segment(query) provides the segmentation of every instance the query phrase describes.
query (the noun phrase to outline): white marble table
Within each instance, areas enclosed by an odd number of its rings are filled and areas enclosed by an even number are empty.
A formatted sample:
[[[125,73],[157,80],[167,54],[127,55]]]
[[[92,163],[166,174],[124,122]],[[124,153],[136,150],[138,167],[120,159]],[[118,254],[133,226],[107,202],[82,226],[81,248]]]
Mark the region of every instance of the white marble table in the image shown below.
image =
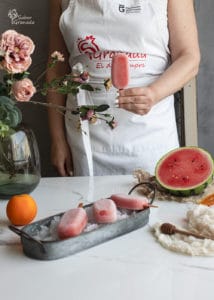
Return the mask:
[[[214,300],[214,257],[191,257],[171,252],[163,248],[157,243],[150,230],[152,225],[158,221],[170,221],[180,226],[190,205],[165,201],[155,201],[159,208],[151,210],[149,224],[144,227],[126,235],[71,256],[53,261],[41,261],[28,258],[23,254],[21,245],[18,237],[7,229],[8,222],[5,213],[6,201],[0,200],[0,299],[5,300],[87,300],[182,300]],[[43,178],[37,188],[32,194],[38,204],[38,214],[36,220],[64,211],[75,206],[80,202],[90,202],[109,195],[115,192],[128,192],[135,182],[133,176],[110,176],[104,177]]]

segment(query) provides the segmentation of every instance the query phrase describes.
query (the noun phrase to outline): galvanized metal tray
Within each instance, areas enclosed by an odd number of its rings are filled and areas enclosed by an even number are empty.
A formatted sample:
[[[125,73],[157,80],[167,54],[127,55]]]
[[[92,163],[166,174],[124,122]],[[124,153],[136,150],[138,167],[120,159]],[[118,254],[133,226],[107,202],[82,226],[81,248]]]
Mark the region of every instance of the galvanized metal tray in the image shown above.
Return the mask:
[[[14,226],[10,225],[9,228],[20,236],[24,254],[29,257],[41,260],[53,260],[68,256],[100,244],[125,234],[142,227],[147,224],[149,220],[150,209],[149,207],[140,211],[126,211],[127,217],[120,219],[114,223],[106,224],[101,224],[95,229],[82,233],[78,236],[61,240],[58,239],[49,241],[43,240],[37,238],[38,233],[43,226],[49,227],[52,222],[57,218],[60,218],[64,212],[32,223],[20,229]],[[132,191],[140,185],[147,184],[153,191],[153,195],[150,203],[151,205],[155,197],[155,188],[150,183],[144,182],[134,186],[128,194],[131,194]],[[93,204],[92,202],[91,204],[83,206],[87,210],[89,211]]]

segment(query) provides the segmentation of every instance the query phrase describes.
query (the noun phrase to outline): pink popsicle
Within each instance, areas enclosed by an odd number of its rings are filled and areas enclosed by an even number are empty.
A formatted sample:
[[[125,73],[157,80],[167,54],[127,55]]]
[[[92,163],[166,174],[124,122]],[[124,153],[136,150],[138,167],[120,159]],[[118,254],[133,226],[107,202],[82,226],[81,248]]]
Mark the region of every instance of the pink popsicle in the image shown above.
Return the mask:
[[[115,203],[110,199],[99,199],[101,200],[97,200],[93,205],[93,209],[94,217],[97,223],[112,223],[116,221],[117,219],[117,211]]]
[[[124,53],[117,53],[113,56],[112,60],[111,71],[111,77],[113,86],[118,89],[123,89],[127,87],[129,83],[129,63],[128,56]]]
[[[122,208],[134,210],[141,210],[145,208],[150,206],[146,197],[140,197],[123,194],[112,194],[110,198],[114,201],[117,207]]]
[[[88,220],[86,212],[83,208],[73,208],[75,209],[71,209],[64,213],[60,220],[58,227],[58,235],[60,239],[64,239],[69,237],[73,237],[78,235],[82,232],[86,225]]]

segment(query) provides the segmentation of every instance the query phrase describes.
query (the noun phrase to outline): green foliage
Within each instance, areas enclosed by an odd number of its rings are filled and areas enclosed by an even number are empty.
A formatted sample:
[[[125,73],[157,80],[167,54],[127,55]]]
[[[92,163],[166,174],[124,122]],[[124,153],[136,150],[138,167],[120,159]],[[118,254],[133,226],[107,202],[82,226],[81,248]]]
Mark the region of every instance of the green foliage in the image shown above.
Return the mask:
[[[94,88],[89,84],[84,84],[84,83],[80,85],[80,87],[82,90],[93,91],[94,91]]]
[[[98,106],[96,109],[97,112],[101,112],[106,111],[109,107],[109,105],[105,104],[101,104],[103,105]]]
[[[54,51],[51,56],[50,61],[47,67],[37,78],[33,83],[29,77],[30,74],[26,68],[21,69],[26,71],[20,73],[16,73],[19,69],[13,72],[4,64],[0,64],[1,70],[3,71],[2,82],[0,82],[0,137],[5,137],[18,125],[19,125],[22,119],[22,115],[20,110],[17,106],[18,101],[23,101],[48,107],[52,107],[57,111],[63,114],[68,110],[74,115],[78,115],[82,121],[87,120],[93,124],[99,119],[105,121],[110,127],[114,119],[109,113],[101,114],[110,107],[105,104],[97,106],[81,106],[74,110],[51,102],[47,103],[40,102],[30,99],[35,93],[39,93],[45,96],[47,95],[48,91],[66,95],[71,94],[75,96],[82,90],[92,92],[100,89],[92,86],[90,83],[90,77],[88,72],[81,63],[76,63],[72,68],[71,72],[60,77],[54,78],[48,82],[44,82],[44,84],[40,84],[40,80],[42,80],[48,69],[55,67],[58,62],[63,62],[64,60],[63,54],[57,51]],[[0,62],[5,60],[8,64],[7,58],[8,60],[7,50],[0,48]],[[109,80],[106,80],[104,84],[106,91],[109,86]],[[10,57],[10,61],[17,58]],[[27,78],[30,80],[23,80]]]
[[[1,82],[0,83],[0,96],[7,96],[8,93],[7,90],[6,86]]]
[[[1,123],[10,127],[14,128],[20,123],[22,119],[22,115],[21,112],[14,101],[9,98],[5,96],[0,96],[0,119]]]
[[[65,95],[70,94],[70,93],[75,96],[76,95],[78,94],[80,89],[90,91],[94,91],[94,89],[90,84],[79,81],[74,81],[74,79],[72,75],[70,74],[62,77],[51,80],[49,83],[45,82],[41,91],[41,92],[43,95],[47,95],[47,92],[50,90],[56,91],[57,93]]]

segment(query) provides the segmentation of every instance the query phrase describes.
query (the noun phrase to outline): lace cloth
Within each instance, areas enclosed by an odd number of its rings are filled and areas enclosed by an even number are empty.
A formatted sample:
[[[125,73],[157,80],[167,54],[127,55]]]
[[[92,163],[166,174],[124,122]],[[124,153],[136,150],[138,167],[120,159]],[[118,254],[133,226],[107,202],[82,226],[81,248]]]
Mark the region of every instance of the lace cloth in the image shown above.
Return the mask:
[[[172,195],[168,192],[165,191],[157,182],[154,176],[152,176],[147,172],[146,172],[141,169],[134,171],[133,176],[137,179],[138,183],[142,182],[147,181],[153,184],[156,188],[156,199],[159,200],[164,200],[182,202],[190,202],[198,204],[199,203],[201,199],[210,194],[214,194],[214,181],[207,186],[202,194],[189,196],[189,197],[176,196]],[[146,186],[141,186],[143,187],[139,187],[138,192],[146,196],[149,196],[151,192]]]

